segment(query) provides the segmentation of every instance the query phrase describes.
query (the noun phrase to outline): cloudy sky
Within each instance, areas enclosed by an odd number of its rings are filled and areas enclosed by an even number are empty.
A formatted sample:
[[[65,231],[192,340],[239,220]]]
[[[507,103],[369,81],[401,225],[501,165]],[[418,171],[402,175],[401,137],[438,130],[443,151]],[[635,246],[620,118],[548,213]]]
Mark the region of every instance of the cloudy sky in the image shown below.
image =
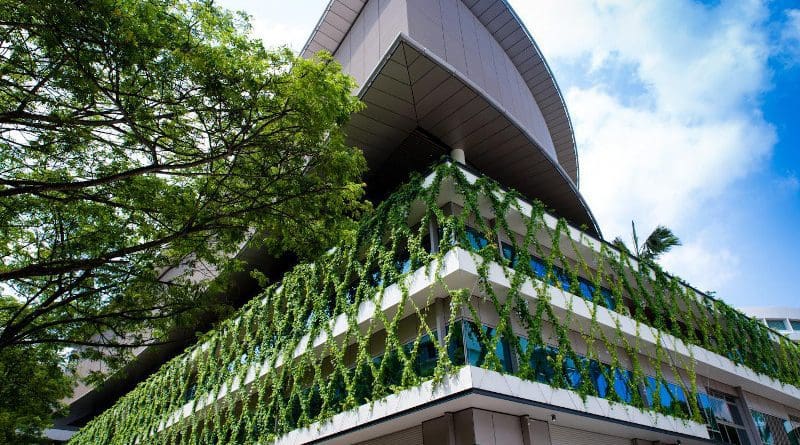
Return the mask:
[[[700,289],[710,290],[736,306],[800,306],[800,251],[800,5],[793,0],[743,0],[698,2],[687,0],[510,0],[545,55],[566,98],[578,142],[582,192],[598,220],[606,238],[629,237],[631,220],[635,220],[639,234],[646,234],[659,223],[669,226],[684,242],[661,262]],[[287,45],[300,50],[329,0],[221,0],[219,4],[230,9],[243,10],[252,16],[253,30],[268,46]]]

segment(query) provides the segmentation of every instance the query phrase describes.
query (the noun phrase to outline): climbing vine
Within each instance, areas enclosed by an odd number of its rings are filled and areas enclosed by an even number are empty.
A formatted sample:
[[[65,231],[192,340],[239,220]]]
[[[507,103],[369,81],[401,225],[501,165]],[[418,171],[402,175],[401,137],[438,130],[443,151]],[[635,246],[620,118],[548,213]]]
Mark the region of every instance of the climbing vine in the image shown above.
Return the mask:
[[[300,264],[194,346],[172,360],[86,426],[71,440],[74,444],[160,444],[261,443],[431,379],[437,382],[467,363],[578,392],[582,397],[597,396],[654,412],[702,421],[697,402],[698,386],[693,357],[676,364],[665,338],[670,336],[714,352],[785,384],[800,385],[800,348],[718,300],[700,294],[654,266],[643,263],[552,218],[540,203],[524,204],[514,191],[504,191],[489,178],[474,178],[460,168],[444,162],[425,178],[416,176],[390,196],[363,223],[355,236],[312,264]],[[451,287],[442,275],[446,256],[456,248],[468,251],[477,264],[477,278],[471,288]],[[656,327],[654,350],[645,357],[640,332]],[[616,312],[613,331],[601,329],[599,312]],[[498,266],[509,283],[502,292],[490,282]],[[434,284],[412,296],[413,279],[432,279]],[[622,319],[633,318],[637,334],[632,337],[623,332]],[[582,323],[574,312],[578,304],[587,304],[591,315]],[[562,291],[569,291],[566,310],[553,304]],[[442,199],[444,187],[452,189],[452,198]],[[383,308],[393,297],[397,299],[390,311]],[[523,290],[529,284],[535,295]]]

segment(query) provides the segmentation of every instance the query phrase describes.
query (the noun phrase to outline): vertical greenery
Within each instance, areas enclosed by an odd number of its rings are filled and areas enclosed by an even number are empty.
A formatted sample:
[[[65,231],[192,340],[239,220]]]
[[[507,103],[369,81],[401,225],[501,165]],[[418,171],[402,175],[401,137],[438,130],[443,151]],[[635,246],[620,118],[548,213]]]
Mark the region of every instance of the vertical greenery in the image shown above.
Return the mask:
[[[269,441],[287,432],[431,379],[438,381],[474,358],[460,346],[467,331],[480,351],[479,366],[579,392],[582,397],[595,395],[668,415],[701,420],[696,403],[697,384],[693,360],[674,364],[663,342],[668,334],[715,352],[786,384],[800,385],[800,348],[782,339],[771,338],[767,329],[723,304],[689,290],[675,278],[641,264],[625,253],[584,237],[561,220],[552,228],[542,205],[522,206],[515,192],[501,192],[497,184],[483,177],[472,184],[461,169],[449,163],[436,167],[428,184],[417,176],[391,196],[361,226],[354,238],[309,264],[300,264],[195,347],[174,359],[76,435],[72,443],[195,443]],[[571,335],[572,309],[561,315],[551,301],[552,285],[576,292],[592,283],[593,294],[585,295],[592,319],[579,333],[587,349],[579,355]],[[596,319],[604,305],[635,318],[637,332],[657,327],[656,351],[647,358],[640,355],[641,339],[627,337],[618,326],[613,334],[604,333]],[[441,275],[443,257],[456,246],[470,251],[478,266],[478,278],[471,288],[449,288]],[[438,285],[423,292],[424,299],[412,298],[405,279],[412,271],[428,271]],[[452,212],[437,201],[444,182],[451,183],[463,209]],[[511,285],[501,293],[490,285],[489,272],[499,264]],[[436,332],[434,300],[443,296],[447,332]],[[394,315],[380,309],[388,288],[402,295]],[[497,313],[497,325],[483,329],[479,304]],[[438,226],[439,250],[425,249],[431,221]],[[509,370],[503,347],[518,355],[518,366]],[[589,381],[602,375],[608,382],[621,381],[602,390]],[[497,235],[508,241],[511,255],[502,255]],[[522,285],[534,285],[536,299],[523,294]],[[434,353],[435,367],[426,371],[422,363]],[[661,396],[662,386],[670,394],[672,404]],[[185,417],[178,414],[190,406],[194,413]],[[585,300],[570,298],[571,309]],[[642,397],[644,387],[651,388],[650,397]],[[665,378],[666,371],[685,378]],[[434,294],[436,287],[444,287],[444,295]],[[734,341],[746,334],[751,342]],[[524,333],[514,331],[513,325],[523,326]],[[343,332],[334,332],[334,326],[346,326]],[[441,336],[444,342],[423,342]],[[594,242],[592,250],[580,246]]]

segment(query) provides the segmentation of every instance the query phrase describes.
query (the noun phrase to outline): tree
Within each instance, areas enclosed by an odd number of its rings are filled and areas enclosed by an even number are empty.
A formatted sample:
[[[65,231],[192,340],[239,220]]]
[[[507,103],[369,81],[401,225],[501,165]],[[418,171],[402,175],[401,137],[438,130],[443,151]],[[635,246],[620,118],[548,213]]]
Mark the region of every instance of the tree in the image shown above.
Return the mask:
[[[269,51],[249,36],[248,17],[216,8],[211,1],[173,0],[0,0],[0,295],[0,351],[32,345],[76,346],[86,354],[96,354],[100,347],[126,348],[157,341],[166,330],[203,303],[209,284],[186,273],[164,277],[165,269],[180,264],[188,272],[202,265],[225,274],[241,265],[231,258],[247,242],[275,254],[290,251],[305,256],[321,250],[352,228],[352,221],[364,208],[361,175],[366,165],[360,150],[346,145],[342,126],[362,104],[350,94],[355,85],[328,54],[306,61],[285,50]]]
[[[4,348],[0,350],[0,407],[0,443],[11,444],[42,443],[40,431],[49,425],[53,413],[62,408],[57,401],[69,395],[72,390],[71,380],[60,365],[61,358],[54,348],[41,345],[29,345],[24,347]]]
[[[652,265],[664,254],[671,250],[673,247],[682,245],[680,239],[668,228],[662,225],[658,225],[645,240],[644,244],[640,245],[634,222],[631,222],[632,232],[632,237],[634,245],[634,251],[632,252],[620,237],[615,238],[612,243],[616,247],[629,253],[632,253],[640,259]]]

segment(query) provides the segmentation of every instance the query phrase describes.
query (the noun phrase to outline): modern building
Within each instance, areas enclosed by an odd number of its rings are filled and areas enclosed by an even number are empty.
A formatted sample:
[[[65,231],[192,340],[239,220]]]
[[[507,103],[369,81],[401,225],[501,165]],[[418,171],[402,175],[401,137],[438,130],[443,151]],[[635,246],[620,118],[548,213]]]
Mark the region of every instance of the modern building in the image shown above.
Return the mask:
[[[360,86],[356,93],[368,105],[352,119],[347,130],[352,143],[362,147],[369,163],[368,194],[380,206],[363,222],[355,241],[338,246],[314,263],[295,266],[200,343],[170,361],[83,428],[72,440],[78,444],[117,443],[443,444],[800,444],[800,347],[747,316],[607,244],[578,188],[578,160],[571,123],[557,83],[529,32],[505,0],[331,0],[302,53],[309,58],[320,49],[330,51]]]
[[[772,329],[786,336],[793,341],[800,342],[800,308],[778,307],[745,307],[740,310],[750,316],[765,324]]]

